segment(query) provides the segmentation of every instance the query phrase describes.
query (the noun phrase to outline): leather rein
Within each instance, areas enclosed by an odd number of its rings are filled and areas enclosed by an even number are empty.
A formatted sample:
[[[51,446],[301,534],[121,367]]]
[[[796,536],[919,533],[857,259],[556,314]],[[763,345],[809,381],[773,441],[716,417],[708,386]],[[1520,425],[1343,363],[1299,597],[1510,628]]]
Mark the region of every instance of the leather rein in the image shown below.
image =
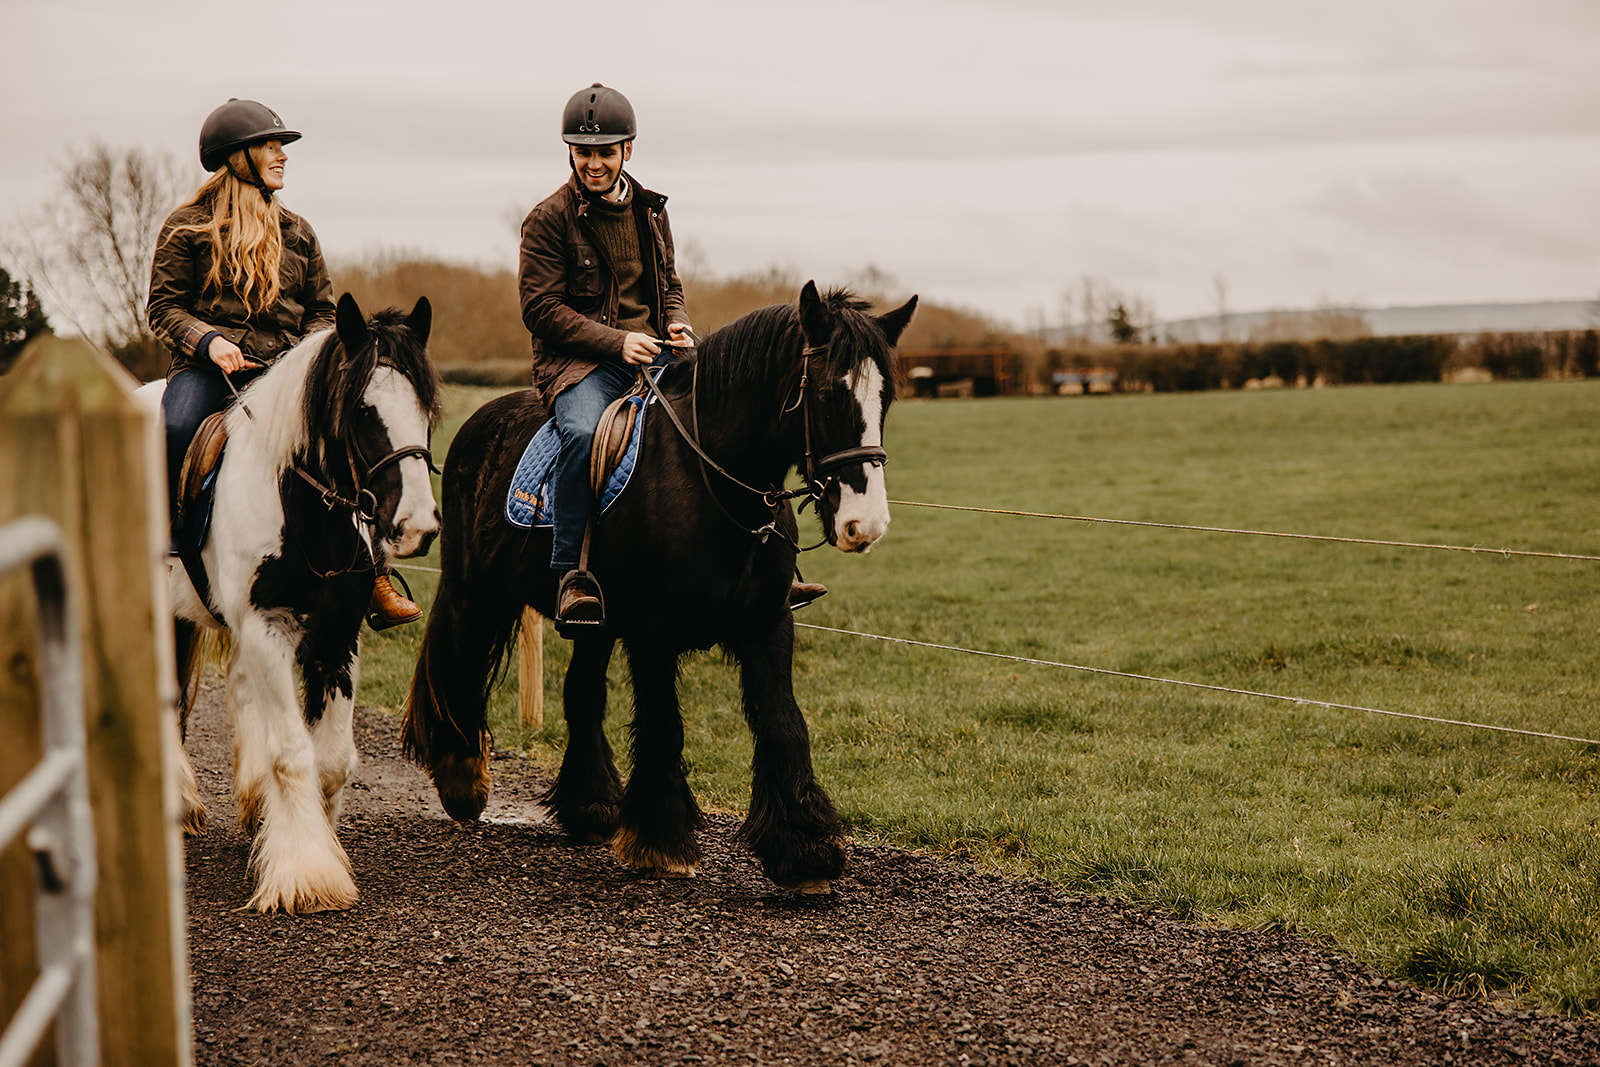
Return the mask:
[[[703,480],[707,466],[732,483],[759,498],[768,509],[776,513],[783,503],[796,497],[805,497],[799,508],[803,511],[807,503],[820,504],[827,492],[838,480],[838,473],[845,468],[861,465],[884,466],[887,461],[887,452],[880,446],[858,446],[815,457],[812,442],[812,424],[809,382],[811,357],[828,352],[830,343],[817,346],[805,346],[802,350],[802,369],[794,402],[781,408],[780,418],[800,408],[804,433],[804,485],[797,489],[783,490],[776,487],[761,489],[745,483],[716,462],[699,443],[697,386],[698,380],[698,361],[692,369],[690,396],[694,431],[687,429],[647,367],[640,371],[655,399],[662,405],[679,434],[700,459]],[[827,538],[806,548],[776,526],[776,518],[757,528],[749,528],[728,511],[706,480],[707,491],[728,519],[747,533],[763,542],[775,535],[784,539],[798,552],[809,551],[827,543]],[[689,337],[698,345],[700,339],[690,330]]]

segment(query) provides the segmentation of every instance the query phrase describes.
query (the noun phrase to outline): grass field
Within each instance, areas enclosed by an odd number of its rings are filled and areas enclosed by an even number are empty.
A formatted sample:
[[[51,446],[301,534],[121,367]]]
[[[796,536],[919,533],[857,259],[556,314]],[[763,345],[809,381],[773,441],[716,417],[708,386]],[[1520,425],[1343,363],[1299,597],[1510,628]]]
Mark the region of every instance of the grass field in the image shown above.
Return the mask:
[[[817,768],[855,834],[1047,878],[1072,891],[1113,895],[1197,922],[1300,930],[1393,975],[1454,992],[1492,992],[1568,1012],[1600,1011],[1600,748],[1094,675],[801,629],[795,688],[812,727]],[[803,558],[805,574],[833,590],[798,621],[955,646],[1402,712],[1599,738],[1600,563],[1297,541],[899,507],[889,536],[866,558],[820,550]],[[1577,382],[903,403],[891,414],[887,438],[893,499],[1139,520],[1600,555],[1600,385]],[[739,810],[747,800],[749,747],[732,671],[713,653],[687,660],[683,682],[693,786],[704,804]],[[555,763],[564,737],[558,702],[566,645],[549,635],[545,684],[549,726],[534,734],[515,726],[515,679],[496,696],[496,740]],[[420,626],[367,638],[362,702],[400,707]],[[455,391],[443,440],[490,392]],[[621,656],[612,676],[615,742],[629,713]],[[426,602],[433,575],[406,573]]]

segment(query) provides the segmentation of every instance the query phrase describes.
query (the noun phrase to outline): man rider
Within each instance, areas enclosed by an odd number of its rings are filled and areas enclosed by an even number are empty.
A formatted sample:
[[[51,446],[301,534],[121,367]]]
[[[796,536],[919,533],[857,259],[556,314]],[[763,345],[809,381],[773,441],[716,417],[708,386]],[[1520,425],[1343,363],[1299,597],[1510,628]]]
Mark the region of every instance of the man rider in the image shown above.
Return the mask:
[[[585,531],[594,503],[588,475],[592,436],[603,410],[632,386],[640,368],[668,361],[664,348],[687,346],[689,327],[663,197],[638,185],[622,168],[630,158],[637,123],[632,106],[620,92],[597,83],[571,97],[563,111],[562,130],[572,172],[566,183],[529,213],[522,226],[519,284],[522,317],[532,336],[534,385],[558,426],[561,442],[553,474],[555,509],[551,566],[563,574],[557,597],[557,626],[603,625],[599,591],[591,576],[578,570]]]
[[[558,588],[556,622],[560,629],[603,626],[601,593],[591,574],[579,569],[585,533],[594,504],[588,469],[593,435],[605,407],[632,387],[641,368],[669,363],[672,349],[689,347],[691,334],[663,196],[639,185],[625,170],[637,130],[634,108],[619,91],[597,83],[571,96],[563,111],[562,130],[572,172],[567,181],[527,215],[521,230],[519,289],[522,317],[532,336],[534,385],[558,426],[561,442],[554,469],[554,529],[551,567],[563,575]],[[826,591],[821,586],[795,584],[790,604],[808,603]]]

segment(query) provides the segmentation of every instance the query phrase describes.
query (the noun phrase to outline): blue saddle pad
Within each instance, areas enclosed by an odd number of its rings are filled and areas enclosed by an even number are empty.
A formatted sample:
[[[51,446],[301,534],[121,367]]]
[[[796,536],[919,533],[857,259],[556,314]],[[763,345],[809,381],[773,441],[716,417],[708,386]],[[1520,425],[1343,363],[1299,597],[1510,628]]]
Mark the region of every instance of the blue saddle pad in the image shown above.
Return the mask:
[[[553,469],[560,446],[560,438],[554,420],[549,420],[535,435],[526,448],[513,476],[505,507],[506,520],[522,529],[552,527],[555,504],[555,488],[553,484]],[[606,482],[599,501],[599,513],[603,514],[625,489],[637,464],[648,402],[646,396],[629,396],[626,402],[639,408],[630,437],[621,460]]]

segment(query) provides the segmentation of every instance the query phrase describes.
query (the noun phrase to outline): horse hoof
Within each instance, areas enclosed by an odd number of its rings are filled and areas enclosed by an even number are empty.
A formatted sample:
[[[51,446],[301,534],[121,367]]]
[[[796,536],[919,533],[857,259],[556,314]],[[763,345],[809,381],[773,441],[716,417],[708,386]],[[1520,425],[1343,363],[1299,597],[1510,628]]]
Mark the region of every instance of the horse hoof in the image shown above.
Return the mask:
[[[592,845],[607,844],[612,840],[620,820],[620,808],[615,802],[603,802],[578,806],[560,807],[558,799],[546,798],[545,805],[565,833],[580,843]]]
[[[464,758],[453,755],[447,755],[437,759],[430,771],[442,805],[448,815],[455,821],[468,822],[477,820],[487,804],[491,786],[491,774],[488,760],[482,757]]]
[[[831,882],[824,880],[801,882],[796,888],[801,895],[824,895],[832,893],[833,889]]]
[[[208,811],[202,803],[197,807],[186,809],[181,820],[181,829],[185,836],[197,836],[205,832],[208,820]]]
[[[353,880],[346,874],[317,879],[316,883],[282,887],[259,886],[245,907],[264,914],[282,912],[291,915],[350,909],[360,897]]]
[[[697,877],[697,868],[693,866],[686,866],[682,867],[660,868],[651,869],[648,873],[655,877],[663,879],[692,879]]]
[[[642,845],[634,831],[624,829],[617,832],[611,843],[613,855],[622,864],[639,872],[662,878],[693,878],[697,870],[697,863],[694,859],[670,856],[660,850]]]

